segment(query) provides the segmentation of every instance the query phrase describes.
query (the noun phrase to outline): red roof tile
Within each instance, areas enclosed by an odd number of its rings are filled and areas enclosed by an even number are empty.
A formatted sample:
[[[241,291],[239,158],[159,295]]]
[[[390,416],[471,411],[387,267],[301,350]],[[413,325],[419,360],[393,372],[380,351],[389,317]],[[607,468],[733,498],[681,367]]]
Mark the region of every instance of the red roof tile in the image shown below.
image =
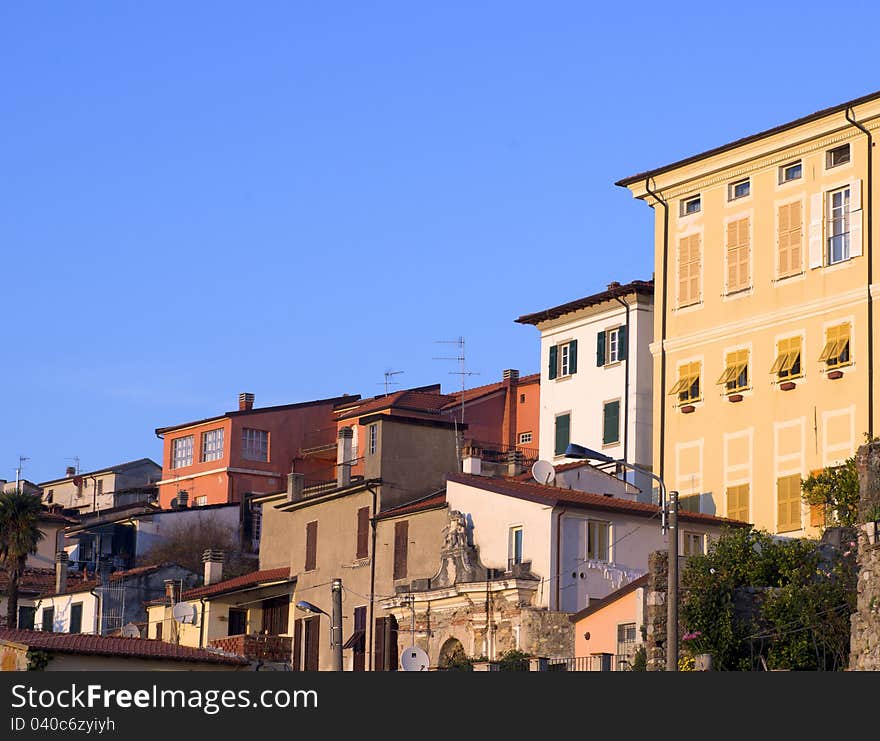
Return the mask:
[[[342,414],[338,419],[347,419],[353,417],[359,417],[380,410],[389,409],[413,411],[427,413],[437,413],[450,399],[450,395],[420,391],[402,390],[374,398],[355,408]]]
[[[536,325],[541,322],[557,318],[569,313],[605,302],[612,299],[635,293],[653,296],[654,290],[653,280],[644,281],[636,280],[627,284],[619,285],[613,285],[607,290],[554,307],[537,312],[520,316],[514,321],[519,323]]]
[[[427,510],[438,508],[445,506],[446,500],[445,491],[438,494],[431,495],[422,499],[402,505],[380,512],[376,518],[380,520]]]
[[[242,657],[168,643],[160,640],[46,632],[25,630],[0,629],[0,640],[7,640],[50,652],[124,657],[125,658],[151,658],[193,662],[204,662],[244,666],[250,662]]]
[[[54,591],[55,574],[54,569],[30,568],[23,573],[19,583],[19,589],[22,593],[37,594],[44,596],[46,591]],[[83,574],[68,574],[67,581],[67,592],[80,591],[80,587],[85,584],[95,585],[94,580],[83,580]],[[5,571],[0,570],[0,594],[5,595],[8,581]]]
[[[295,579],[287,566],[279,568],[252,572],[207,586],[197,587],[183,592],[181,596],[182,600],[198,599],[202,597],[214,596],[228,592],[232,592],[247,587],[257,586],[261,583]],[[163,604],[164,598],[145,602],[146,605]]]
[[[661,509],[656,505],[575,490],[509,479],[492,478],[470,474],[454,473],[447,476],[447,481],[459,483],[508,496],[551,505],[562,504],[578,506],[647,517],[659,515]],[[688,512],[680,510],[678,514],[679,520],[721,525],[747,526],[747,523],[706,514]]]

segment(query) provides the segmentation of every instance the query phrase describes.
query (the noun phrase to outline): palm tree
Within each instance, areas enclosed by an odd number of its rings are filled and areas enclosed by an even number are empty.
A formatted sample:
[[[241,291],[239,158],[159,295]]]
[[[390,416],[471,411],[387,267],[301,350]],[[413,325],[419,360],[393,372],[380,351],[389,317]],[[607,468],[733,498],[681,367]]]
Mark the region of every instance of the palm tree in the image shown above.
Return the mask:
[[[0,492],[0,566],[6,573],[8,582],[7,593],[7,627],[15,629],[18,625],[18,598],[19,582],[24,570],[28,555],[36,554],[39,542],[45,535],[38,527],[39,517],[42,511],[41,497],[20,491]]]

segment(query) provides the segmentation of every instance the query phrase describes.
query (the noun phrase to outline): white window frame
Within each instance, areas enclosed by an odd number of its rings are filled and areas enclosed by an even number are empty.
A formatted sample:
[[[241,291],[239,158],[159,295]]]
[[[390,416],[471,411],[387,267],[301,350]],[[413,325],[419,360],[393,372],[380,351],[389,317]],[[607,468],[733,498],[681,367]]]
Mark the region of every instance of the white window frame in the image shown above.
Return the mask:
[[[620,326],[613,328],[605,331],[606,344],[605,361],[606,366],[620,361],[620,349],[619,334]]]
[[[612,528],[610,522],[590,519],[587,525],[587,559],[607,563],[611,563],[611,534]],[[601,543],[595,543],[591,545],[591,539],[596,538],[600,529],[604,531],[605,536],[604,549],[604,553],[599,553]]]
[[[246,460],[251,460],[261,462],[269,462],[269,435],[268,431],[251,428],[242,428],[242,458]]]
[[[171,468],[176,469],[191,466],[193,462],[194,435],[189,435],[176,438],[171,441]]]
[[[374,423],[368,426],[368,451],[369,455],[375,455],[377,451],[377,437],[378,433],[377,429],[378,425]]]
[[[848,164],[852,161],[851,143],[846,143],[826,150],[825,169],[828,170]],[[842,150],[846,150],[846,159],[835,163],[832,161],[836,152],[841,152]]]
[[[680,217],[684,218],[685,217],[701,213],[701,194],[697,194],[688,198],[681,199],[680,204]]]
[[[524,531],[522,525],[514,525],[509,528],[508,549],[508,569],[514,564],[522,563],[524,555]],[[519,537],[519,546],[517,554],[517,534]]]
[[[526,432],[519,433],[519,444],[522,445],[531,443],[533,439],[533,435],[531,431]]]
[[[571,375],[570,366],[570,357],[571,343],[567,342],[559,346],[559,353],[558,378],[566,377]]]
[[[214,429],[202,432],[201,439],[201,446],[200,461],[205,462],[223,459],[225,438],[224,427]]]
[[[706,552],[706,537],[704,533],[689,531],[683,531],[682,538],[682,554],[687,556],[697,554],[704,555]],[[689,543],[694,543],[698,545],[698,549],[696,551],[689,547]]]
[[[783,185],[794,181],[803,179],[803,159],[799,159],[779,166],[778,175],[778,184]],[[796,176],[788,177],[786,173],[796,167],[800,167],[799,172]]]
[[[206,506],[208,503],[208,499],[207,495],[201,495],[194,498],[193,505],[197,507]]]
[[[748,177],[733,182],[728,185],[728,201],[733,201],[748,198],[751,194],[751,185],[750,178]],[[736,188],[742,185],[746,185],[749,190],[744,195],[736,195]]]
[[[850,259],[850,251],[851,187],[847,185],[830,190],[825,193],[825,212],[828,216],[825,220],[825,239],[823,259],[828,266],[845,262]],[[842,256],[837,260],[832,260],[832,240],[842,237],[843,246],[841,250]],[[843,203],[839,208],[843,211],[842,216],[835,218],[834,213],[833,198],[840,193],[843,197]],[[834,233],[835,224],[843,223],[844,232]]]

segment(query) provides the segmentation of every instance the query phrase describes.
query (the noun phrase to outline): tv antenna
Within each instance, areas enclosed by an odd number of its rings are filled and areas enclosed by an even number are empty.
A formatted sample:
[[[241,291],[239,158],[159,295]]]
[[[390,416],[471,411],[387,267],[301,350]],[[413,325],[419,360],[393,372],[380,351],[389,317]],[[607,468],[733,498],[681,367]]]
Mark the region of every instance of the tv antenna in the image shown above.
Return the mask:
[[[24,462],[29,460],[31,458],[19,455],[19,464],[16,470],[16,493],[20,493],[20,484],[21,474]]]
[[[460,337],[455,340],[442,340],[434,342],[445,344],[454,344],[458,345],[458,355],[453,357],[434,357],[435,360],[454,360],[459,362],[459,371],[450,371],[449,374],[461,375],[461,414],[460,423],[464,425],[464,405],[465,383],[465,376],[478,375],[480,373],[466,370],[465,359],[465,337]]]
[[[385,394],[387,397],[389,385],[399,385],[399,383],[391,380],[392,376],[403,373],[403,371],[396,371],[386,370],[384,373],[385,381],[384,379]]]
[[[77,455],[72,457],[68,457],[64,459],[67,460],[71,460],[75,462],[75,473],[78,475],[80,472],[80,459]]]

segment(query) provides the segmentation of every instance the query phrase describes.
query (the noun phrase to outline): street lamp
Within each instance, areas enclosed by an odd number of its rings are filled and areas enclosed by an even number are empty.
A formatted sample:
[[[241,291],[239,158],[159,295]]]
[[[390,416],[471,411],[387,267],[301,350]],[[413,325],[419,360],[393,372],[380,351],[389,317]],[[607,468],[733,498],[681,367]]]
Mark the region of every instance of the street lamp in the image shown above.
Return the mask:
[[[296,608],[311,613],[327,615],[330,619],[331,627],[331,648],[333,656],[334,671],[343,671],[342,640],[342,580],[337,578],[332,581],[332,616],[316,605],[304,600],[296,601]]]
[[[619,464],[647,475],[657,481],[660,489],[661,534],[669,530],[667,605],[667,638],[666,671],[678,671],[678,538],[677,531],[678,491],[671,491],[667,497],[665,484],[660,477],[641,467],[570,442],[565,451],[565,457]]]

